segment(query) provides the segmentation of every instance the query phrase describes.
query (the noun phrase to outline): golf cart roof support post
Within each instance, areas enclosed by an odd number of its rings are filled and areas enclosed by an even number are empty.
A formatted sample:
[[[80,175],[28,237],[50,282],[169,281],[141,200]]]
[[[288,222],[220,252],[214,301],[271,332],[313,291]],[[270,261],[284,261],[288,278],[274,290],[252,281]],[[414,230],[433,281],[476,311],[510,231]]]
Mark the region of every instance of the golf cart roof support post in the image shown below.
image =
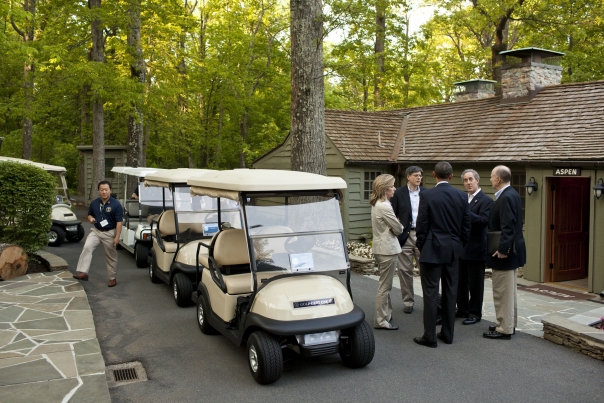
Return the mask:
[[[256,261],[253,246],[253,242],[249,235],[249,229],[247,219],[247,211],[245,207],[246,206],[245,202],[247,199],[245,192],[240,192],[240,199],[239,201],[240,207],[243,213],[243,228],[245,229],[248,251],[250,259],[250,264],[252,276],[252,294],[250,295],[250,303],[247,304],[246,310],[246,314],[249,314],[251,307],[252,303],[251,302],[254,301],[257,291],[257,281],[256,270],[257,272]]]
[[[217,197],[217,203],[218,227],[221,228],[222,228],[221,211],[221,201],[220,197]]]
[[[346,278],[346,286],[350,295],[351,299],[353,301],[353,297],[351,287],[351,274],[350,263],[348,253],[345,253],[346,263],[347,263]],[[340,231],[342,238],[343,244],[345,247],[346,243],[346,239],[344,231]]]

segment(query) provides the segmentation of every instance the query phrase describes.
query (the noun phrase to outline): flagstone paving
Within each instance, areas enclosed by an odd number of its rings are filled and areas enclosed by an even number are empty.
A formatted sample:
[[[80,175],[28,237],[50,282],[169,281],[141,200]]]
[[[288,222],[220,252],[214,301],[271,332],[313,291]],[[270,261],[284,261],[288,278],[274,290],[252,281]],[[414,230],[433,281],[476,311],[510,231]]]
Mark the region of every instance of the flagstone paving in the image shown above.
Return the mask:
[[[105,375],[105,365],[95,331],[92,314],[84,289],[69,271],[31,274],[0,283],[0,402],[111,402]]]

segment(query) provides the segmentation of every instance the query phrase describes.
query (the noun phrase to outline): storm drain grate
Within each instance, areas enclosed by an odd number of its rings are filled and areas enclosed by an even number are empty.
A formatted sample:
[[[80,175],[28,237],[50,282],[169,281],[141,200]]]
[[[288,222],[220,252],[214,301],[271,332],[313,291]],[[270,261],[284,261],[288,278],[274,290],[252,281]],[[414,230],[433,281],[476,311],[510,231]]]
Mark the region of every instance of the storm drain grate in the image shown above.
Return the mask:
[[[107,367],[106,372],[107,381],[109,387],[114,387],[132,383],[144,381],[148,380],[146,372],[141,363],[136,361],[127,363],[112,365]]]

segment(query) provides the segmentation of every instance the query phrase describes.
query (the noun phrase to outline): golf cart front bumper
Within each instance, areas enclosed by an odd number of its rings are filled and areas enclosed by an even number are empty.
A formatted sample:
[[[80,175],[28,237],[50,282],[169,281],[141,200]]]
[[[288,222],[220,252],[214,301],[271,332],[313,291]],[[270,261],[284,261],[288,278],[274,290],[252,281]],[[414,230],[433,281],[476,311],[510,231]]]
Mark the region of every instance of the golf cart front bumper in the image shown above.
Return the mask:
[[[282,336],[290,336],[304,334],[320,333],[322,332],[352,328],[359,324],[365,319],[365,315],[362,309],[355,305],[353,310],[347,313],[328,317],[289,321],[283,321],[267,318],[252,312],[248,316],[245,324],[246,328],[253,327],[260,328],[270,333]]]

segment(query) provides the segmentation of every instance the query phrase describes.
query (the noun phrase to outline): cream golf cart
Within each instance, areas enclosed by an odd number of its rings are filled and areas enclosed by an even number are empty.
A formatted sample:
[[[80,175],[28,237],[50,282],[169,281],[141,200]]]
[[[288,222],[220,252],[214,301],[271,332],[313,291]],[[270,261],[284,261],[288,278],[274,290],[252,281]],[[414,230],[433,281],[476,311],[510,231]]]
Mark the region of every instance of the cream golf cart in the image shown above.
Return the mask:
[[[50,173],[55,178],[56,186],[56,192],[52,207],[51,217],[52,223],[48,233],[48,245],[56,247],[60,246],[65,240],[72,242],[79,242],[85,235],[85,231],[81,224],[81,221],[77,219],[75,214],[71,209],[71,202],[65,177],[66,171],[64,167],[34,162],[27,160],[1,156],[0,161],[6,161],[32,165],[42,169]]]
[[[155,283],[162,282],[172,285],[174,298],[177,305],[181,307],[191,305],[191,296],[196,285],[196,271],[199,240],[209,240],[218,230],[219,225],[217,199],[206,196],[192,196],[187,181],[191,176],[201,177],[205,174],[215,171],[199,169],[180,169],[161,170],[146,176],[144,181],[146,187],[154,186],[170,190],[173,202],[173,209],[166,209],[155,222],[156,226],[152,232],[152,246],[149,259],[149,276],[151,281]],[[237,203],[224,200],[222,204],[223,217],[221,224],[241,228],[241,221]]]
[[[159,168],[136,167],[113,167],[111,171],[118,174],[118,180],[122,182],[123,195],[119,195],[120,201],[124,207],[124,221],[119,244],[126,250],[133,254],[138,268],[148,268],[148,259],[150,250],[152,246],[151,237],[153,217],[157,217],[167,208],[172,209],[172,194],[168,189],[155,186],[145,187],[143,181],[146,175],[157,172]],[[135,200],[130,197],[134,189],[129,189],[127,185],[129,176],[136,178],[139,200]]]
[[[289,348],[305,356],[316,356],[339,353],[345,365],[355,368],[366,366],[372,361],[375,349],[373,331],[364,319],[364,312],[353,303],[350,282],[350,269],[339,205],[341,190],[347,186],[343,179],[293,171],[235,169],[207,174],[189,179],[192,194],[239,201],[244,223],[243,229],[223,228],[209,242],[201,241],[199,259],[199,284],[193,298],[197,305],[197,321],[202,333],[209,334],[219,332],[237,345],[247,342],[249,368],[255,380],[262,384],[272,383],[280,377],[283,367],[282,348]]]

